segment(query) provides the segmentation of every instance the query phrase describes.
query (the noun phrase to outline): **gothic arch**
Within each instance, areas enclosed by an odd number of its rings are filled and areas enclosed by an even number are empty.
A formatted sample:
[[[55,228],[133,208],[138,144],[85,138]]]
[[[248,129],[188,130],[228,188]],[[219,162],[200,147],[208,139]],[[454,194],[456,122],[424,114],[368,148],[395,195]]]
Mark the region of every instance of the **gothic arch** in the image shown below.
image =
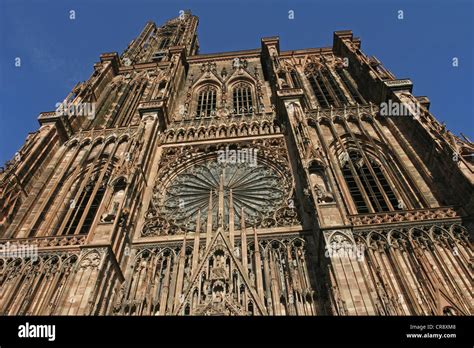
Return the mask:
[[[414,227],[409,229],[408,234],[410,242],[414,245],[420,246],[424,245],[425,246],[434,242],[432,238],[429,233],[421,228],[417,227]]]
[[[206,128],[204,127],[199,127],[197,131],[197,139],[202,140],[200,139],[205,139],[206,137]]]
[[[181,141],[185,141],[186,139],[186,130],[183,128],[179,128],[176,133],[176,139],[178,142]]]
[[[227,137],[227,126],[223,125],[220,125],[218,129],[218,137]]]
[[[191,104],[190,109],[192,114],[200,112],[201,113],[206,110],[210,110],[210,114],[200,115],[198,117],[211,117],[217,113],[217,110],[220,106],[220,102],[222,94],[221,84],[214,81],[203,81],[202,83],[196,84],[193,90],[193,95]],[[200,96],[204,99],[199,100]]]
[[[80,146],[81,148],[91,144],[92,143],[92,139],[91,137],[88,137],[84,138],[84,139],[80,141]]]
[[[389,246],[394,247],[401,248],[405,248],[405,244],[409,242],[409,236],[406,232],[401,229],[391,229],[387,234],[387,241]],[[403,242],[403,245],[400,245],[400,242]]]
[[[195,92],[202,88],[203,86],[208,85],[212,85],[216,87],[217,89],[222,90],[222,87],[223,83],[221,79],[217,74],[216,76],[215,69],[212,69],[214,68],[209,69],[211,62],[208,62],[208,64],[204,69],[200,77],[198,77],[196,81],[189,87]]]
[[[191,127],[186,131],[185,140],[190,141],[195,139],[196,131],[194,127]]]
[[[233,83],[229,84],[230,88],[229,98],[232,99],[227,101],[227,105],[232,105],[232,114],[239,115],[245,115],[254,114],[256,107],[256,96],[255,85],[252,80],[249,83],[248,79],[238,78]]]
[[[109,135],[105,138],[104,143],[106,145],[108,145],[110,143],[115,143],[117,140],[117,135],[114,133]]]
[[[218,137],[217,130],[218,132],[218,128],[216,126],[212,125],[208,128],[208,132],[207,133],[210,138],[214,138]]]
[[[117,142],[120,143],[124,142],[129,141],[131,137],[129,133],[125,133],[118,136]]]
[[[228,85],[229,90],[233,90],[237,84],[238,85],[240,83],[244,83],[249,85],[252,89],[255,89],[256,82],[254,78],[247,74],[243,76],[239,75],[232,75],[226,82],[227,87]]]
[[[63,144],[69,150],[77,146],[79,146],[79,141],[77,137],[73,137],[75,138],[72,138]]]
[[[342,148],[338,143],[338,149],[333,149],[339,160],[342,173],[342,178],[341,183],[347,187],[347,193],[354,203],[358,212],[363,213],[378,212],[398,210],[404,208],[399,204],[404,201],[400,195],[398,184],[394,180],[394,175],[401,175],[401,173],[393,172],[394,168],[387,165],[387,161],[382,153],[374,150],[371,144],[365,143],[359,141],[355,142],[351,138],[343,142]],[[405,201],[405,206],[409,203]]]
[[[93,139],[92,143],[92,147],[95,147],[104,143],[104,137],[102,136],[98,136],[98,137]]]
[[[126,175],[122,174],[118,175],[120,176],[115,177],[109,182],[109,186],[113,187],[121,184],[122,183],[126,185],[128,184],[128,179]]]
[[[360,118],[360,119],[368,122],[369,123],[374,123],[375,119],[374,116],[369,113],[362,113],[361,117]]]
[[[158,257],[167,253],[171,254],[174,258],[178,256],[176,252],[172,247],[166,246],[165,247],[157,249],[153,247],[149,247],[143,248],[138,250],[134,258],[133,264],[134,268],[138,262],[143,258],[147,259],[150,257],[154,256]]]
[[[383,252],[388,245],[389,245],[389,241],[388,240],[384,234],[379,232],[380,231],[372,231],[368,233],[366,238],[367,242],[367,246],[371,249],[378,251]]]
[[[171,142],[175,140],[175,133],[173,129],[168,129],[166,132],[166,137],[167,141]]]

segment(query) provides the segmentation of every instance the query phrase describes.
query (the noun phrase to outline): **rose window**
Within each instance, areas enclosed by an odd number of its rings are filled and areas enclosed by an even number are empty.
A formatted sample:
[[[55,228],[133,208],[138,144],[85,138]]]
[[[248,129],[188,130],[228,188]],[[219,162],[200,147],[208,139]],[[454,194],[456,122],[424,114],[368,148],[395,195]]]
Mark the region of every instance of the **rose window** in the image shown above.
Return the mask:
[[[264,164],[251,165],[247,163],[223,164],[215,160],[193,165],[177,175],[165,189],[161,196],[160,205],[161,214],[178,226],[188,230],[194,230],[200,213],[201,231],[205,231],[208,218],[209,210],[211,210],[213,229],[220,225],[220,221],[227,229],[230,219],[230,210],[233,206],[235,228],[240,229],[241,216],[243,211],[247,228],[256,225],[266,217],[271,216],[282,204],[285,200],[285,179],[282,175],[271,167]]]

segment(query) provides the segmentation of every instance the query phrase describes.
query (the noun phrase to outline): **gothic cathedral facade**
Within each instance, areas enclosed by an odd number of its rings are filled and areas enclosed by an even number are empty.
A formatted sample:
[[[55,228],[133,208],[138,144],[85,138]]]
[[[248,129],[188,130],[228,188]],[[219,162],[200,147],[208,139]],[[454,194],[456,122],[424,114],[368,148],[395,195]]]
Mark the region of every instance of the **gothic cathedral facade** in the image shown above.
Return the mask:
[[[26,142],[0,174],[0,241],[4,249],[0,262],[0,313],[4,315],[473,315],[471,234],[474,227],[474,143],[454,135],[429,112],[429,99],[412,95],[410,79],[398,79],[376,59],[361,52],[361,42],[348,31],[334,32],[333,47],[280,51],[278,37],[263,38],[259,49],[213,54],[198,54],[197,17],[188,12],[158,27],[150,21],[122,54],[103,53],[88,80],[75,86],[62,103],[66,110],[39,113],[39,130],[28,135]],[[28,257],[13,256],[5,248],[35,247],[36,254]],[[76,114],[85,105],[93,105],[94,114]]]

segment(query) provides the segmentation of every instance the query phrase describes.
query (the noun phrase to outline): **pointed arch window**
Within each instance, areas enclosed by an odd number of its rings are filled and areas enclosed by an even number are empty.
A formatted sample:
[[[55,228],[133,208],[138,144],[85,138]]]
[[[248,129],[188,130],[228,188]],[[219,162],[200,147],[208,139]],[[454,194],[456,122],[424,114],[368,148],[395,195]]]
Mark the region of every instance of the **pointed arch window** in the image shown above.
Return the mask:
[[[159,45],[158,49],[164,49],[168,47],[171,41],[170,37],[168,36],[164,36],[166,37],[163,37]]]
[[[100,173],[100,168],[90,177],[87,183],[71,202],[68,202],[70,213],[66,216],[67,222],[61,234],[87,234],[92,226],[92,225],[104,196],[107,187],[108,175],[104,175],[100,183],[97,181],[97,177]]]
[[[346,69],[342,68],[337,68],[336,72],[340,78],[351,95],[351,96],[356,102],[360,104],[364,104],[366,103],[364,99],[357,89],[352,80],[349,73]]]
[[[197,117],[209,117],[214,115],[216,110],[217,92],[216,88],[209,85],[200,90],[198,96],[197,107],[196,111]]]
[[[318,102],[320,106],[324,108],[328,108],[335,103],[334,99],[330,93],[328,87],[324,81],[322,77],[321,71],[318,71],[317,73],[310,76],[309,78],[311,86]]]
[[[234,113],[238,115],[247,115],[253,113],[253,103],[251,89],[250,85],[246,83],[239,83],[234,87],[233,92],[233,105]]]
[[[324,68],[309,76],[309,81],[318,102],[320,106],[324,108],[328,108],[332,105],[333,106],[341,106],[348,103],[348,100],[341,87],[332,74],[328,69]]]
[[[293,88],[301,88],[301,84],[299,79],[298,74],[296,70],[291,70],[290,75],[291,80],[292,82]]]
[[[399,204],[396,196],[378,162],[367,156],[368,162],[356,151],[350,151],[348,158],[344,161],[341,169],[350,194],[357,209],[357,212],[362,214],[367,213],[382,212],[399,210]]]
[[[336,98],[339,105],[347,104],[349,102],[348,101],[338,82],[337,82],[332,74],[329,70],[325,69],[322,73],[325,79],[329,84]]]

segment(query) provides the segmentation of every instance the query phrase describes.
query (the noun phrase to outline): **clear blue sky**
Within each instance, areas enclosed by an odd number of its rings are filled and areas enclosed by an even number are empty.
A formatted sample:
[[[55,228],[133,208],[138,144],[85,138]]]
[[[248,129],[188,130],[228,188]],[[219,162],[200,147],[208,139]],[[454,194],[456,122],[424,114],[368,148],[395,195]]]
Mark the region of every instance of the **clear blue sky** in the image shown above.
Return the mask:
[[[160,25],[167,19],[177,16],[182,9],[189,9],[201,18],[198,33],[202,53],[259,48],[261,37],[279,35],[281,50],[287,50],[312,47],[332,46],[332,31],[350,29],[362,39],[362,50],[369,55],[374,55],[399,78],[411,78],[414,83],[414,95],[427,95],[431,101],[431,111],[455,133],[462,132],[474,140],[473,111],[473,0],[403,1],[399,0],[325,1],[312,0],[302,1],[239,1],[209,0],[205,1],[111,0],[62,0],[56,1],[34,0],[0,0],[0,165],[13,156],[23,143],[27,134],[38,129],[37,115],[43,111],[53,111],[56,103],[62,101],[76,83],[88,79],[101,53],[114,51],[121,52],[133,38],[137,36],[147,21],[151,20]],[[452,65],[453,56],[459,58],[459,65],[456,69]],[[69,20],[69,10],[75,10],[76,20]],[[15,67],[15,57],[21,57],[21,67]],[[404,11],[404,20],[398,20],[398,10]],[[290,20],[287,13],[294,10],[295,18]]]

